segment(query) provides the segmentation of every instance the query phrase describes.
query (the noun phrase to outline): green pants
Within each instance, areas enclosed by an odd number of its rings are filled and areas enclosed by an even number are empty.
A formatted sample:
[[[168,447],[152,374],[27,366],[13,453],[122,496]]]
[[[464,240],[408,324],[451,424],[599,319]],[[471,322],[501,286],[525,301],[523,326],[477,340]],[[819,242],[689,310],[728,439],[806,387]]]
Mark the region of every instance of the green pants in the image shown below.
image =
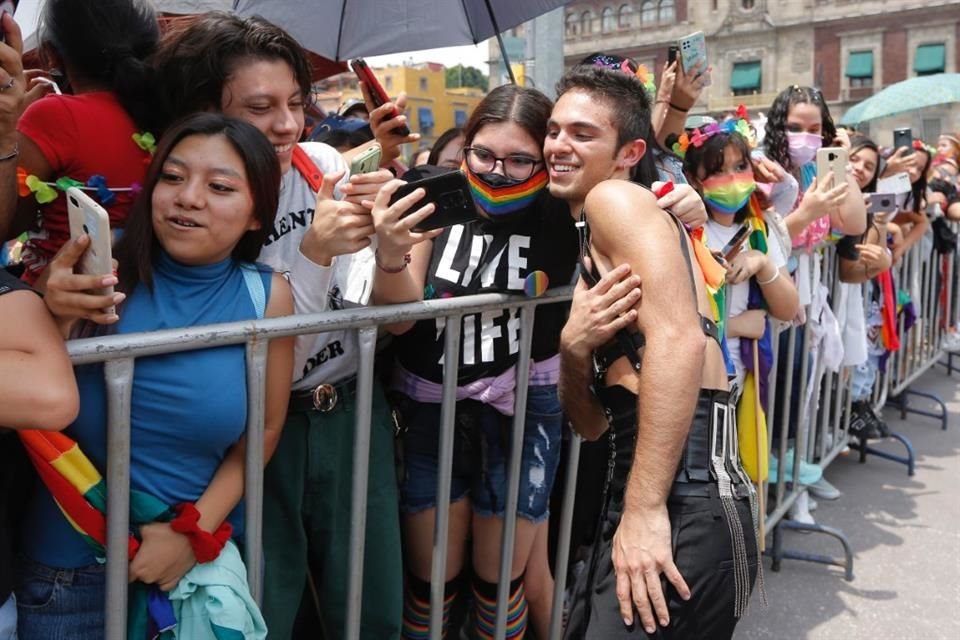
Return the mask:
[[[289,414],[278,447],[265,472],[263,534],[265,573],[263,612],[271,639],[286,640],[290,637],[309,571],[316,577],[323,629],[316,636],[336,640],[344,637],[347,612],[352,479],[355,420],[355,396],[341,392],[337,405],[328,414],[313,410]],[[402,615],[402,561],[392,421],[382,389],[375,383],[371,432],[360,638],[372,640],[390,640],[399,638]]]

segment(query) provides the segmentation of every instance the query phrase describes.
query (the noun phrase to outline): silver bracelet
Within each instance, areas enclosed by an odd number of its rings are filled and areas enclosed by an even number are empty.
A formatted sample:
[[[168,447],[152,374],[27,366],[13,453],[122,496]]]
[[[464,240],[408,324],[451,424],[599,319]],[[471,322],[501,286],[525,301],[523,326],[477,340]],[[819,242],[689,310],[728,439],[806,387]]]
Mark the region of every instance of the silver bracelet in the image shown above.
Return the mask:
[[[762,282],[758,280],[757,284],[760,286],[764,286],[772,283],[780,277],[780,270],[776,268],[774,276],[767,280]]]
[[[19,146],[17,142],[14,145],[13,151],[6,155],[0,157],[0,162],[11,160],[17,158],[19,154]]]

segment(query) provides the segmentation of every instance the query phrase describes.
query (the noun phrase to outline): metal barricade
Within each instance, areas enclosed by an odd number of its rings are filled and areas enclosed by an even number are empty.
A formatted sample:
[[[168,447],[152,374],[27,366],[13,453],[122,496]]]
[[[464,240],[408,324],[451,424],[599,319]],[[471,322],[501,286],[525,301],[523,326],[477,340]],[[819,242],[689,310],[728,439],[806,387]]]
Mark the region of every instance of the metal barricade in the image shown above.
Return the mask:
[[[439,435],[437,518],[433,538],[432,574],[431,574],[431,639],[441,638],[452,462],[457,364],[464,316],[493,310],[520,309],[519,347],[508,491],[502,539],[495,638],[504,638],[520,481],[521,449],[535,307],[570,301],[570,289],[556,289],[537,299],[492,294],[72,341],[67,346],[75,365],[103,362],[108,396],[106,637],[111,640],[124,639],[127,613],[127,535],[129,530],[130,403],[135,358],[245,343],[248,393],[245,499],[246,502],[246,562],[251,593],[259,601],[262,594],[263,427],[264,427],[265,366],[269,339],[336,330],[357,330],[359,349],[346,639],[359,638],[374,358],[379,325],[424,319],[446,318],[443,394]],[[789,440],[794,439],[790,478],[799,479],[801,462],[815,462],[825,469],[849,444],[850,368],[826,371],[817,323],[829,322],[829,317],[811,317],[820,312],[816,304],[805,305],[808,323],[775,330],[767,407],[769,455],[778,457],[778,474],[760,483],[763,495],[772,497],[766,509],[764,530],[773,531],[773,570],[777,570],[782,559],[791,558],[830,563],[845,567],[847,579],[852,579],[852,551],[842,532],[820,525],[803,525],[785,520],[786,513],[807,488],[787,477]],[[904,337],[899,350],[880,373],[872,399],[881,406],[888,396],[909,392],[909,385],[942,356],[941,342],[948,328],[958,323],[956,254],[924,260],[918,245],[905,256],[898,270],[901,280],[919,277],[918,326]],[[564,481],[549,639],[560,638],[580,440],[573,434]],[[846,552],[843,561],[784,549],[782,529],[809,529],[839,538]],[[837,258],[832,248],[813,258],[808,287],[815,293],[823,286],[836,300]],[[796,357],[800,357],[799,376],[794,373]]]

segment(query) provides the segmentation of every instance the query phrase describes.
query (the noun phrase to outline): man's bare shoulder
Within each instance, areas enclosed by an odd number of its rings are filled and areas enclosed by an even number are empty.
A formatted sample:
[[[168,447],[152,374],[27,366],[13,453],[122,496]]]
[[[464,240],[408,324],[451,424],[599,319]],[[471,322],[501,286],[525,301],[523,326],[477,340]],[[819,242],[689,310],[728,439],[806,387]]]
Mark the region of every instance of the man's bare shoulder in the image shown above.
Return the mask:
[[[588,193],[584,205],[592,236],[596,239],[608,238],[612,240],[633,236],[639,232],[659,235],[673,232],[667,215],[656,203],[656,196],[649,190],[635,183],[624,180],[607,180],[598,184]]]

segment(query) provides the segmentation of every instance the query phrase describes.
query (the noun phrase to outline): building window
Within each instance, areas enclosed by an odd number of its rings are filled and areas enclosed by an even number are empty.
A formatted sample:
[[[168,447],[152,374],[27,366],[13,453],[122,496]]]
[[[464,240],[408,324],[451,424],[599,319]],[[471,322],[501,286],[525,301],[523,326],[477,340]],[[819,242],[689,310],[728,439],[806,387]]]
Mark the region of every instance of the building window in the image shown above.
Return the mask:
[[[620,6],[618,13],[618,27],[621,29],[629,29],[632,25],[632,16],[633,10],[630,5],[625,4]]]
[[[466,125],[467,119],[467,111],[458,109],[454,113],[454,126],[458,128],[462,128]]]
[[[653,0],[646,0],[641,6],[641,25],[650,25],[656,22],[657,18],[657,7]]]
[[[384,79],[384,83],[385,89],[390,92],[393,88],[392,84],[393,86],[392,76],[386,76]]]
[[[417,111],[419,124],[419,131],[422,135],[427,136],[433,135],[434,121],[432,110],[430,107],[418,107]]]
[[[945,44],[941,43],[935,44],[923,44],[918,46],[915,54],[914,65],[914,70],[918,76],[942,73],[945,71]]]
[[[578,34],[579,20],[577,14],[573,13],[568,13],[566,16],[565,30],[568,37],[574,37]]]
[[[588,35],[592,33],[592,21],[593,17],[591,11],[587,10],[581,14],[581,35]]]
[[[755,4],[755,0],[741,0],[741,5],[742,9],[747,10],[751,10],[754,8]]]
[[[419,80],[419,90],[422,92],[427,92],[428,90],[428,79],[425,77],[421,77]]]
[[[730,89],[735,96],[750,95],[760,92],[762,84],[761,81],[761,61],[751,61],[734,63],[731,78]]]
[[[659,5],[659,23],[670,23],[674,22],[675,16],[675,4],[674,0],[660,0]]]
[[[845,74],[849,81],[850,88],[867,88],[873,86],[874,67],[873,66],[873,51],[851,51],[848,56]]]
[[[601,31],[604,33],[611,33],[615,28],[616,24],[614,10],[610,7],[606,7],[602,10],[601,19]]]

